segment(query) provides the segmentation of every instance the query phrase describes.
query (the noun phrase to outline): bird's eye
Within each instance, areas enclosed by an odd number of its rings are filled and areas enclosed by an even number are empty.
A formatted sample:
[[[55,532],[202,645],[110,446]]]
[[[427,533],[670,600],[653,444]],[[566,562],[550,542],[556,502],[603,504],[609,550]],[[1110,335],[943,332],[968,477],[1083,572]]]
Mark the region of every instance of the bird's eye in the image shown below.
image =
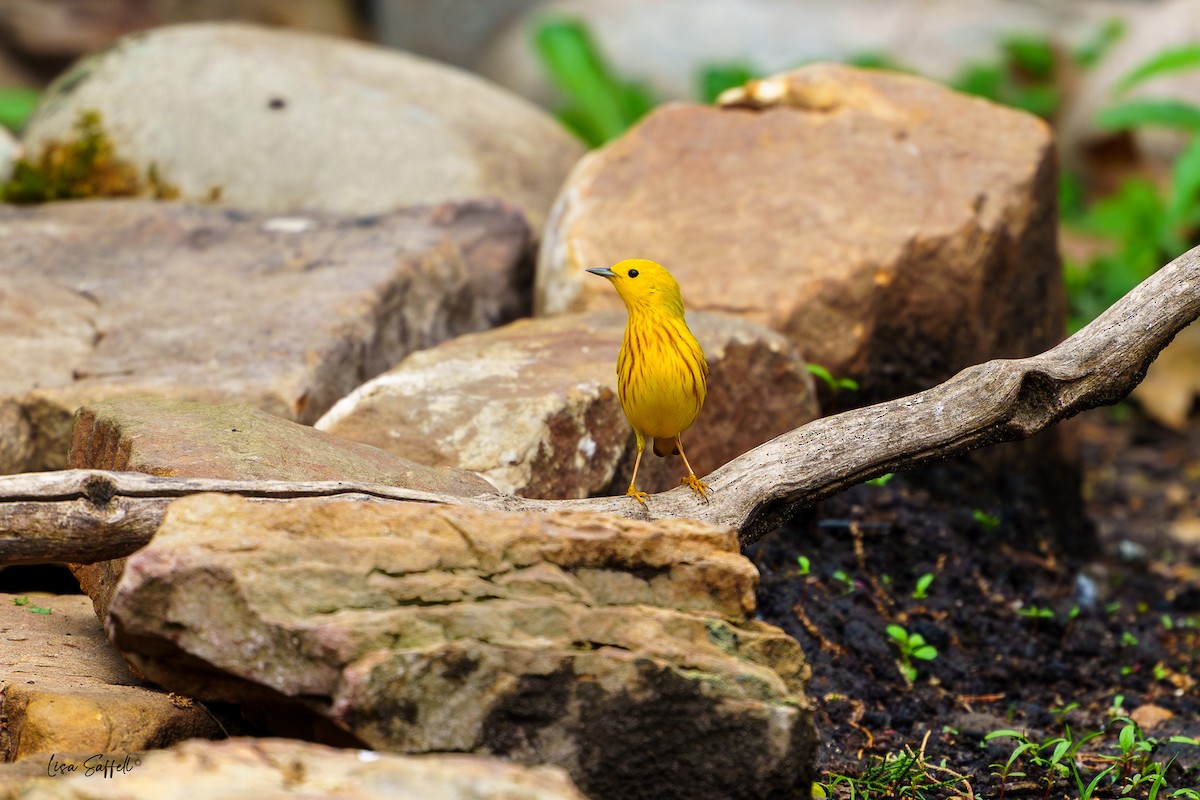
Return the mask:
[[[628,273],[628,277],[631,278],[636,278],[639,274],[638,270],[634,269],[630,269]]]

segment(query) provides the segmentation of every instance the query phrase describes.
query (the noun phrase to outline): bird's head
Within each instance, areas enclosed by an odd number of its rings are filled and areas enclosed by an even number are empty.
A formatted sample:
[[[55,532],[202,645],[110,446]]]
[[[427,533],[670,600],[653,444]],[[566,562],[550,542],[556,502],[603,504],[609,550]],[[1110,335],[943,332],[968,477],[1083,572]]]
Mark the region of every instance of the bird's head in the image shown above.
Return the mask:
[[[683,306],[679,285],[670,273],[658,263],[643,259],[626,259],[608,268],[590,268],[588,272],[607,278],[614,287],[630,311],[641,310],[656,310],[683,313]]]

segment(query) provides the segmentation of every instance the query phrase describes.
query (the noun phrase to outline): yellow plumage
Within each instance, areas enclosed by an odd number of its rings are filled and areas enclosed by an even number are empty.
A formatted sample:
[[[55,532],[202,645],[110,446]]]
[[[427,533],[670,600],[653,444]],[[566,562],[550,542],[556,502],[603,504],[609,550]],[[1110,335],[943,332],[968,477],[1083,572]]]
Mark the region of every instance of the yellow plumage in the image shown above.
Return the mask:
[[[623,410],[634,430],[637,442],[637,454],[633,476],[627,494],[644,503],[647,493],[636,490],[636,477],[647,438],[652,439],[654,452],[660,457],[680,453],[689,472],[682,482],[704,497],[709,487],[697,478],[683,451],[680,434],[693,424],[703,405],[707,391],[708,366],[701,348],[687,326],[679,285],[667,270],[655,262],[639,259],[624,260],[610,268],[595,268],[587,271],[607,278],[613,285],[628,309],[628,320],[617,363],[618,391]]]

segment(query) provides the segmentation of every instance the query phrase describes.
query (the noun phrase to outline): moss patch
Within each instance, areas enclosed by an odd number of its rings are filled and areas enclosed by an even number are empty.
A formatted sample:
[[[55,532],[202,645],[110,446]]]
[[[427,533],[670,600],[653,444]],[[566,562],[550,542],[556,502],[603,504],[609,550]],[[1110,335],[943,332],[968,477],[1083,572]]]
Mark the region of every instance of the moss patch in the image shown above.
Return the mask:
[[[117,155],[112,141],[102,128],[100,114],[94,111],[83,111],[74,125],[76,138],[65,142],[55,141],[48,142],[37,157],[21,158],[14,166],[12,178],[0,187],[0,199],[11,203],[30,204],[61,200],[106,197],[150,196],[159,199],[175,199],[179,190],[161,179],[154,164],[150,166],[143,178],[134,166]]]

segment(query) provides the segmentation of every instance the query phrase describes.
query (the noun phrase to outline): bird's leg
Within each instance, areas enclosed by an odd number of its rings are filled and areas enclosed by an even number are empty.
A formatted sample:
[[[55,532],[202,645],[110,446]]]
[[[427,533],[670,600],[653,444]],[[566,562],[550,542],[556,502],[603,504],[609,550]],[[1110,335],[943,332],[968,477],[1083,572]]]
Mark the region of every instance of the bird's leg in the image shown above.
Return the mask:
[[[680,435],[676,435],[675,440],[676,445],[688,471],[688,475],[681,479],[681,484],[687,486],[697,493],[702,498],[707,500],[706,491],[711,491],[711,487],[698,478],[687,459],[682,445]]]
[[[645,506],[648,493],[636,490],[636,478],[645,447],[645,437],[641,432],[635,429],[636,442],[637,446],[637,454],[632,478],[626,495],[632,497]]]

